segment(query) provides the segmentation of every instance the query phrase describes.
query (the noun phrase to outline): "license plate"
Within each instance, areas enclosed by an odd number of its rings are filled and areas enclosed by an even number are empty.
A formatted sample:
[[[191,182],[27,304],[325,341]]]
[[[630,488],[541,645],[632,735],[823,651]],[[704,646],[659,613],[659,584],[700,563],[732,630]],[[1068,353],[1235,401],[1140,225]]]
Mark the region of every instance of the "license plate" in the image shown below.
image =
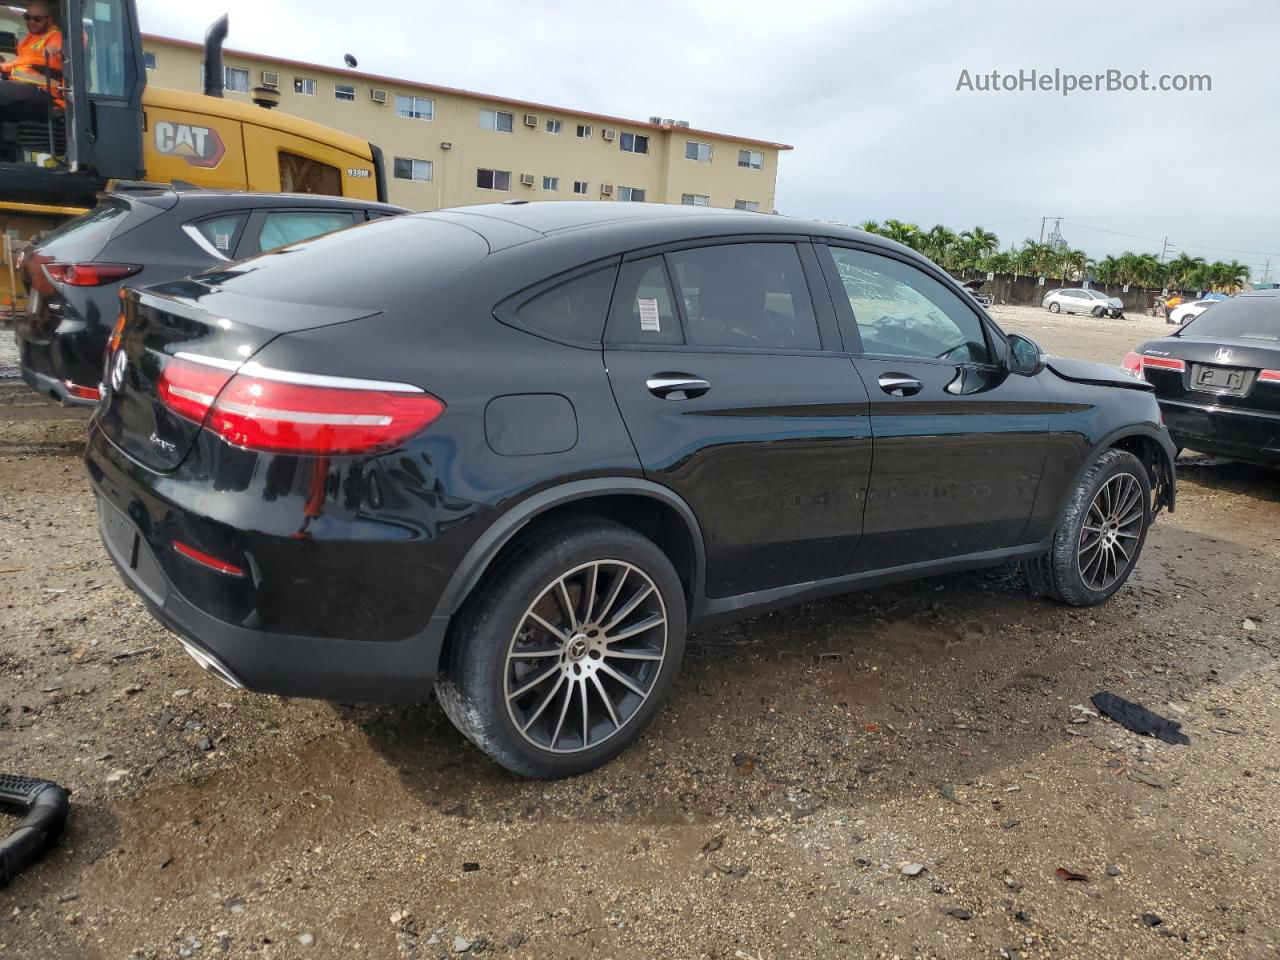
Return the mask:
[[[1193,383],[1196,388],[1222,392],[1243,393],[1245,381],[1245,371],[1240,369],[1207,365],[1195,365],[1193,372]]]

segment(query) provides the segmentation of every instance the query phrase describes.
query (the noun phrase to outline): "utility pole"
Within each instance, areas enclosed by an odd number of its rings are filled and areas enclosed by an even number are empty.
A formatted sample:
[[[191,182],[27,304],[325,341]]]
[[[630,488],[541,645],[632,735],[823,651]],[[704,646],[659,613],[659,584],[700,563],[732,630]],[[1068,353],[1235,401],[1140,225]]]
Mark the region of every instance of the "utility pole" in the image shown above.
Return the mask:
[[[1260,282],[1269,282],[1270,263],[1270,259],[1268,258],[1265,263],[1263,275]]]
[[[1163,263],[1167,251],[1168,245],[1168,239],[1167,234],[1164,238],[1162,246],[1162,251],[1160,257],[1160,263]]]

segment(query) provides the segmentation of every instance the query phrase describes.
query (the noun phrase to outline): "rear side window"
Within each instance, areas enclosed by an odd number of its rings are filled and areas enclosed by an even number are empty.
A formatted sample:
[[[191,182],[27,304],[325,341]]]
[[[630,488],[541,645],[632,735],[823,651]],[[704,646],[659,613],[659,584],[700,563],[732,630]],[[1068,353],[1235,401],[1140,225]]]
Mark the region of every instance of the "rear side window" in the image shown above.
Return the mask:
[[[265,214],[258,238],[259,250],[266,251],[308,239],[353,225],[355,221],[354,213],[347,211],[270,211]]]
[[[668,255],[685,314],[687,342],[692,346],[765,349],[816,350],[821,348],[817,323],[799,256],[792,243],[742,243],[694,248]]]
[[[624,263],[619,274],[613,298],[608,330],[608,340],[612,343],[643,345],[663,345],[682,344],[684,340],[675,309],[664,260],[660,255],[645,259]]]
[[[248,218],[248,213],[242,212],[222,215],[204,220],[194,224],[195,228],[218,253],[228,258],[232,256]]]
[[[601,340],[617,268],[612,265],[555,285],[520,304],[513,312],[500,306],[497,312],[499,318],[551,339],[576,343],[598,345]]]

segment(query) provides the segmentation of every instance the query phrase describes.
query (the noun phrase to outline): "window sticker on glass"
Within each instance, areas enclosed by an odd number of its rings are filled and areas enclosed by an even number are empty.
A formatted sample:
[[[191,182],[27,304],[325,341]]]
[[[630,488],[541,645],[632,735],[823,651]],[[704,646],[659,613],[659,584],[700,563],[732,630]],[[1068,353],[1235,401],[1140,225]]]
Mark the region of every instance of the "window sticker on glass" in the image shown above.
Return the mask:
[[[637,298],[637,305],[639,312],[641,330],[645,332],[661,332],[659,309],[657,300],[652,298]]]
[[[224,251],[229,251],[231,244],[231,235],[228,233],[222,233],[220,232],[215,234],[214,242],[217,249]]]

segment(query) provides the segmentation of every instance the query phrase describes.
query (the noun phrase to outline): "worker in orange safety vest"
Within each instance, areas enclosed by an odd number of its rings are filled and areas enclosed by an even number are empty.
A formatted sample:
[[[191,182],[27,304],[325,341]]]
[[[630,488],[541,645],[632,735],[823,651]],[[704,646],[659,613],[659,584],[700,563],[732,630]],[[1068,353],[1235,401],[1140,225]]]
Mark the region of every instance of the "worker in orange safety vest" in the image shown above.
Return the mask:
[[[24,17],[29,31],[18,44],[16,60],[0,63],[0,121],[44,120],[53,106],[63,107],[63,40],[61,32],[54,23],[52,7],[44,0],[29,0]]]

